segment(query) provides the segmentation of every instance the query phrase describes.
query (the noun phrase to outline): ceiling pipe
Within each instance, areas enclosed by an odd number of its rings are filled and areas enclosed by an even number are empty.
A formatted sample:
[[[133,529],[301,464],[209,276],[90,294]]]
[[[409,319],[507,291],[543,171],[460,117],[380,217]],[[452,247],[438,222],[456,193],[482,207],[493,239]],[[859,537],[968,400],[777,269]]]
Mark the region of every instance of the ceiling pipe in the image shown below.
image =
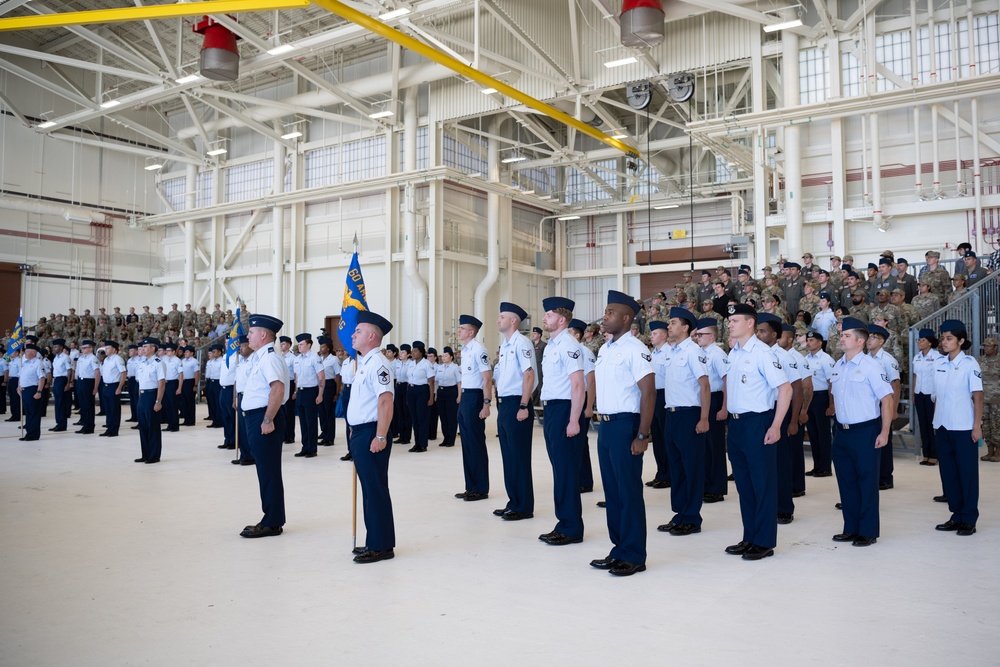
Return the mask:
[[[86,208],[69,206],[46,202],[34,199],[25,199],[0,196],[0,208],[4,209],[57,217],[61,217],[70,222],[75,222],[84,224],[97,223],[104,224],[108,222],[107,218],[104,213],[97,212]]]
[[[481,321],[486,321],[486,298],[499,276],[499,237],[500,195],[494,192],[488,192],[487,200],[487,273],[476,289],[474,297],[474,314]],[[494,139],[490,139],[488,143],[488,179],[492,182],[498,182],[500,177],[499,143]],[[500,130],[502,119],[498,117],[493,117],[489,130],[491,134],[497,134]]]
[[[413,307],[414,323],[413,330],[416,337],[425,340],[427,332],[428,287],[419,272],[417,260],[416,219],[416,189],[412,183],[407,183],[404,192],[405,198],[402,217],[404,236],[403,242],[404,272],[412,285],[413,293],[409,299]],[[418,89],[414,86],[406,89],[404,95],[404,128],[403,139],[405,143],[404,156],[404,171],[415,172],[417,163],[417,137]],[[430,262],[434,261],[433,251]]]

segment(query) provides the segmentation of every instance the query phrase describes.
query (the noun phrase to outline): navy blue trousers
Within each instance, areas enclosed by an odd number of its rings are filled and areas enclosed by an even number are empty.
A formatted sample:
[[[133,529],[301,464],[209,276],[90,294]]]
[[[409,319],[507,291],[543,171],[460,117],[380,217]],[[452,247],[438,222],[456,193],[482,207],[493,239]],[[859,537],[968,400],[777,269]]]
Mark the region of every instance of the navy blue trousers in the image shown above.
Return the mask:
[[[666,414],[664,389],[657,389],[653,418],[651,425],[651,447],[656,465],[656,471],[655,480],[660,481],[671,482],[670,467],[670,461],[667,452],[665,434],[665,424]]]
[[[792,478],[792,486],[793,490],[798,490],[805,491],[805,476],[804,442],[807,426],[803,424],[799,424],[796,435],[792,436],[790,444],[791,448]],[[795,419],[799,418],[796,414]]]
[[[533,484],[531,463],[534,414],[533,408],[528,410],[528,418],[519,422],[516,418],[520,402],[521,395],[498,397],[497,413],[497,423],[503,466],[505,489],[509,498],[506,508],[511,511],[531,514],[534,510]]]
[[[427,449],[430,425],[430,409],[427,404],[430,398],[430,392],[429,385],[423,385],[409,384],[406,397],[407,409],[412,418],[414,446],[418,448]]]
[[[195,425],[195,414],[196,388],[194,378],[183,380],[181,399],[181,415],[183,419],[183,424],[187,426]]]
[[[879,494],[878,485],[880,453],[875,447],[875,441],[881,429],[881,417],[849,426],[849,430],[839,423],[835,432],[832,447],[832,453],[840,495],[844,520],[844,533],[873,538],[879,537]]]
[[[826,412],[829,407],[829,393],[827,389],[822,391],[814,391],[812,400],[808,409],[809,419],[807,425],[811,448],[814,471],[825,473],[832,472],[831,460],[831,441],[832,437],[831,422],[831,417],[827,416]]]
[[[106,432],[110,434],[117,434],[119,430],[121,421],[121,408],[120,395],[115,394],[118,384],[114,384],[102,382],[100,389],[103,396],[106,414],[105,419],[105,424]]]
[[[295,426],[297,415],[297,407],[296,400],[291,398],[295,393],[297,388],[294,379],[290,381],[289,399],[283,404],[282,409],[285,419],[284,433],[283,436],[285,442],[291,442],[295,440]]]
[[[92,378],[88,379],[80,379],[76,381],[76,392],[81,426],[81,430],[86,430],[93,431],[95,424],[95,402],[93,392],[95,379]]]
[[[726,495],[728,491],[728,471],[726,461],[726,422],[716,420],[716,416],[722,407],[723,391],[711,392],[711,400],[709,418],[710,429],[705,442],[706,449],[705,462],[706,477],[704,491],[707,494]]]
[[[705,434],[696,434],[695,429],[700,417],[700,407],[683,407],[671,412],[669,408],[665,408],[666,416],[664,426],[665,443],[671,474],[671,509],[675,513],[671,521],[676,524],[692,524],[699,527],[703,524],[700,512],[703,502],[704,491],[705,449]]]
[[[260,432],[266,409],[260,408],[242,412],[241,417],[246,426],[250,452],[255,460],[263,514],[261,525],[268,527],[279,527],[284,525],[286,520],[283,484],[281,468],[281,458],[284,430],[284,414],[279,409],[274,418],[274,430],[269,434],[265,435]]]
[[[68,383],[68,377],[55,377],[53,381],[54,411],[55,427],[64,431],[67,427],[68,418],[70,414],[71,400],[70,393],[65,390]]]
[[[363,500],[363,512],[366,531],[366,540],[365,545],[369,550],[382,551],[395,548],[395,536],[392,506],[388,483],[388,470],[392,444],[390,439],[382,451],[375,453],[371,453],[371,443],[376,434],[377,422],[352,425],[349,443],[349,448],[362,490]]]
[[[777,514],[794,514],[793,489],[793,443],[795,436],[788,436],[787,432],[793,415],[786,414],[781,426],[781,438],[776,444],[777,488]]]
[[[351,392],[351,385],[345,384],[342,389],[342,402],[343,414],[346,415],[350,400]],[[349,443],[352,433],[352,428],[345,418],[345,432]]]
[[[41,398],[35,399],[35,393],[37,390],[37,385],[23,387],[21,397],[20,395],[24,417],[24,427],[22,437],[36,439],[40,437],[40,426],[42,402]]]
[[[439,412],[441,423],[442,441],[440,446],[454,446],[458,427],[458,386],[450,386],[437,388],[437,399],[436,403],[439,407]]]
[[[240,461],[253,461],[254,457],[250,445],[250,441],[248,436],[246,420],[242,418],[242,404],[243,396],[240,392],[237,397],[239,412],[234,415],[235,424],[234,435],[236,439],[237,451],[237,456]],[[284,416],[282,410],[278,411]]]
[[[936,429],[936,441],[940,472],[945,495],[947,499],[952,521],[976,526],[979,514],[978,506],[979,494],[979,465],[977,443],[971,439],[971,430],[963,431],[953,431],[942,428]]]
[[[138,409],[138,420],[141,450],[141,458],[147,460],[159,460],[161,455],[162,443],[160,414],[154,411],[157,389],[139,390]],[[161,402],[161,413],[163,407]]]
[[[325,385],[322,404],[319,407],[320,432],[319,439],[330,443],[334,442],[336,434],[336,419],[335,415],[336,393],[336,383],[334,379],[327,379]]]
[[[553,484],[555,512],[557,523],[553,530],[574,539],[582,539],[584,530],[580,489],[580,468],[582,457],[583,438],[580,434],[570,439],[566,435],[566,429],[570,419],[571,407],[571,400],[550,400],[544,402],[544,412],[543,431],[547,451],[553,471]],[[604,479],[605,492],[608,493],[608,480]]]
[[[301,452],[316,453],[318,442],[318,407],[316,401],[318,394],[318,387],[297,387],[296,410],[299,420],[302,447]]]
[[[208,416],[212,426],[221,425],[221,416],[218,411],[218,405],[219,381],[214,379],[206,379],[205,384],[205,394],[208,411]]]
[[[603,487],[605,492],[607,521],[610,539],[614,545],[609,555],[613,558],[636,564],[645,564],[647,555],[646,546],[646,516],[643,494],[642,472],[643,455],[632,455],[631,444],[638,431],[640,415],[631,413],[623,413],[615,415],[606,415],[613,421],[602,421],[598,428],[598,455]],[[549,418],[547,413],[545,421],[548,425]]]
[[[220,383],[217,395],[218,403],[218,411],[223,427],[223,444],[228,445],[235,445],[235,416],[236,412],[233,404],[234,398],[234,390],[233,386],[222,386]]]
[[[935,435],[935,430],[933,426],[934,403],[929,394],[915,393],[914,398],[918,426],[921,441],[922,453],[925,458],[934,459],[938,458]]]
[[[776,546],[777,526],[777,448],[773,445],[763,445],[764,437],[774,418],[774,409],[759,413],[745,413],[739,416],[731,415],[728,425],[727,442],[728,453],[739,498],[743,529],[743,540],[762,548],[772,548]]]
[[[0,387],[0,415],[7,413],[8,396],[6,387]]]
[[[412,436],[412,421],[407,405],[407,400],[409,384],[404,382],[397,382],[395,386],[394,401],[394,425],[391,426],[393,434],[400,442],[400,444],[409,444]]]
[[[880,450],[879,471],[879,482],[893,484],[894,463],[893,458],[893,435],[890,430],[889,439],[887,445]]]
[[[177,430],[179,427],[179,408],[178,406],[180,397],[175,394],[179,385],[179,380],[167,380],[165,383],[165,389],[162,401],[161,410],[160,414],[162,423],[166,425],[169,430]]]
[[[138,406],[138,392],[139,390],[137,378],[133,377],[128,377],[126,381],[126,387],[129,398],[129,406],[130,416],[128,421],[133,422],[137,422]]]
[[[591,420],[584,416],[581,411],[580,424],[581,453],[580,484],[581,492],[585,490],[592,491],[594,486],[594,479],[590,448],[589,443],[589,437]]]
[[[485,421],[479,418],[479,414],[482,410],[484,397],[482,389],[463,389],[459,407],[458,420],[461,437],[465,483],[465,491],[470,493],[487,494],[489,490],[489,464],[485,432]],[[574,482],[578,483],[578,473],[574,478]]]
[[[7,385],[7,394],[10,405],[11,421],[19,421],[21,417],[21,404],[20,397],[17,391],[19,384],[19,377],[9,377]]]
[[[432,441],[438,438],[439,421],[440,417],[438,404],[435,394],[435,402],[429,409],[429,418],[428,439]]]

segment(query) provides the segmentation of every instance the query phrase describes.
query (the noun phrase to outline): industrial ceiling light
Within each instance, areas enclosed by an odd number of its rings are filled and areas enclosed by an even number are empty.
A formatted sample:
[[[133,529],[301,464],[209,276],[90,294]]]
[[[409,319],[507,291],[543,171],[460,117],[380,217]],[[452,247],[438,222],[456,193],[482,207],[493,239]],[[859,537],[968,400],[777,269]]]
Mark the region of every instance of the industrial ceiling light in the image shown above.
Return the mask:
[[[121,104],[120,100],[116,99],[110,99],[99,104],[102,109],[108,109],[113,108]]]
[[[797,19],[775,24],[765,25],[763,28],[764,32],[769,33],[802,26],[803,24],[802,20],[797,18]]]
[[[53,121],[47,120],[47,121],[40,123],[37,127],[40,129],[46,129],[55,126],[57,123]]]
[[[190,74],[175,80],[176,83],[182,85],[195,82],[201,79],[201,75],[195,74]]]
[[[568,221],[580,219],[580,216],[576,215],[567,215],[569,216],[564,216],[556,218],[560,221]]]
[[[637,48],[657,46],[664,41],[665,33],[665,17],[660,0],[624,0],[620,17],[620,40],[624,46]]]
[[[281,134],[281,138],[287,140],[302,137],[303,133],[297,130],[295,130],[282,135]]]
[[[205,36],[200,53],[199,64],[199,70],[202,76],[216,81],[233,81],[238,78],[240,57],[237,42],[240,37],[221,24],[208,16],[204,16],[203,20],[192,26],[192,31]]]
[[[604,66],[609,69],[635,63],[638,61],[634,56],[627,57],[611,61],[604,62]]]
[[[666,205],[653,206],[654,210],[674,209],[679,207],[679,204],[664,204]]]
[[[411,11],[409,8],[403,7],[398,8],[398,9],[390,11],[378,16],[378,19],[382,21],[387,21],[401,17],[409,14]]]
[[[513,154],[501,160],[501,163],[507,164],[525,161],[529,158],[524,156],[517,153],[513,153]]]
[[[485,88],[481,90],[481,93],[484,94],[488,95],[493,94],[498,92],[497,89],[491,87],[489,88]]]
[[[294,50],[294,46],[290,44],[282,44],[267,50],[267,53],[275,56],[284,54]]]
[[[224,139],[217,139],[209,144],[209,150],[205,152],[207,156],[214,157],[226,154],[228,151],[226,144],[228,140],[223,138]]]
[[[147,171],[156,171],[162,169],[164,165],[163,161],[158,158],[154,157],[146,157],[144,169]]]
[[[369,114],[369,118],[373,119],[377,119],[389,117],[393,116],[394,112],[390,110],[386,109],[387,110],[383,110]]]

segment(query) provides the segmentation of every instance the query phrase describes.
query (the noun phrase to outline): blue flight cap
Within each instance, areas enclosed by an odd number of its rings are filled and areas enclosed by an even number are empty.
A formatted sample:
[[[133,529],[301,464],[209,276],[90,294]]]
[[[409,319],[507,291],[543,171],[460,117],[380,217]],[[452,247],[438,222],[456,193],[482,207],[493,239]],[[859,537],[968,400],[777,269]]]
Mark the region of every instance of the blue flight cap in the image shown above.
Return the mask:
[[[962,331],[966,331],[967,327],[962,321],[954,319],[944,320],[940,326],[940,332],[943,334],[947,332]]]
[[[65,346],[66,342],[64,339],[60,338],[56,338],[51,341],[52,346],[57,345]]]
[[[575,318],[570,321],[568,328],[578,329],[581,333],[587,329],[587,325],[584,321]]]
[[[972,250],[968,250],[964,253],[963,257],[968,258],[977,258],[977,254]]]
[[[761,312],[758,316],[757,323],[772,322],[776,323],[780,325],[782,323],[780,318],[773,314],[765,312]]]
[[[115,348],[115,349],[119,349],[119,345],[118,341],[112,340],[105,340],[103,343],[104,346],[111,346]]]
[[[283,327],[283,323],[279,318],[261,314],[254,314],[249,317],[249,327],[253,328],[257,327],[266,329],[276,334]]]
[[[178,346],[174,343],[167,343],[162,346],[166,350],[176,350]]]
[[[390,343],[385,346],[386,351],[391,351],[397,354],[399,350],[395,344]]]
[[[449,346],[445,346],[442,350],[442,354],[446,353],[454,356],[454,352],[452,348]]]
[[[842,331],[845,331],[858,329],[867,331],[867,324],[859,319],[851,317],[845,317],[842,322]]]
[[[696,327],[697,319],[691,311],[680,307],[675,306],[670,309],[668,317],[681,319],[689,323],[692,328]]]
[[[131,350],[134,349],[138,349],[139,347],[139,345],[135,344],[130,344],[127,349]]]
[[[869,262],[867,268],[874,269],[876,269],[876,271],[878,267],[875,263]]]
[[[357,324],[367,323],[379,328],[384,336],[392,330],[393,326],[387,319],[371,311],[359,311],[357,317]]]
[[[144,337],[141,341],[140,345],[153,345],[157,347],[160,347],[160,342],[157,338],[153,337]]]
[[[528,315],[521,307],[511,302],[501,302],[499,309],[499,313],[508,312],[517,315],[519,319],[523,320],[527,319]]]
[[[425,353],[426,353],[426,346],[424,342],[417,340],[412,343],[412,349],[418,349]]]
[[[712,327],[718,327],[718,320],[711,318],[703,318],[696,321],[696,329],[702,329]]]
[[[662,329],[663,330],[667,330],[667,323],[657,320],[653,320],[655,321],[650,321],[647,325],[650,331],[658,330]]]
[[[429,355],[433,354],[433,355],[437,356],[438,354],[437,350],[433,347],[428,347],[427,350],[427,354]]]
[[[236,340],[239,345],[249,344],[248,337],[245,335],[239,335]]]
[[[633,309],[633,314],[637,314],[641,308],[641,305],[634,299],[625,293],[614,290],[609,290],[607,298],[608,304],[614,303],[628,306]]]
[[[575,302],[565,297],[554,296],[543,299],[543,308],[546,312],[558,309],[564,309],[572,312],[575,307]]]
[[[937,338],[934,330],[929,328],[921,328],[918,333],[918,338],[922,338],[927,339]]]
[[[809,339],[823,340],[821,333],[814,329],[810,328],[806,331],[805,336],[808,340]]]
[[[742,268],[738,270],[738,275],[750,275],[750,272],[746,269],[742,269]]]
[[[459,318],[459,325],[469,325],[473,326],[477,329],[480,329],[482,326],[482,321],[475,317],[471,315],[465,314],[461,314]]]
[[[712,275],[711,271],[707,270],[702,270],[701,273],[701,275],[711,276]]]
[[[797,264],[799,263],[789,261],[783,264],[783,268],[792,268],[801,269],[801,265]]]
[[[795,328],[791,325],[786,323],[782,323],[782,332],[790,332],[794,334],[795,332]]]
[[[533,333],[543,334],[543,330],[539,327],[533,327],[532,330]]]
[[[332,347],[332,339],[328,337],[324,336],[320,336],[322,337],[318,337],[317,342],[321,345],[325,344]]]
[[[215,344],[211,346],[210,345],[209,350],[211,350],[220,351],[220,352],[224,351],[224,347],[223,346],[218,344]]]
[[[31,342],[29,342],[24,345],[23,349],[26,350],[33,350],[37,351],[39,350],[38,346]]]
[[[849,272],[850,273],[853,269],[851,264],[845,264],[841,263],[840,270]]]
[[[881,336],[887,340],[889,336],[889,332],[885,328],[878,325],[873,324],[869,324],[867,328],[870,335],[871,334],[876,334]]]
[[[739,269],[742,270],[750,271],[751,269],[750,265],[743,264],[739,266]]]
[[[880,258],[878,263],[880,266],[883,265],[893,265],[893,261],[889,258],[887,257],[883,257],[881,258]]]
[[[727,315],[734,315],[738,314],[750,316],[756,320],[758,317],[757,311],[752,306],[745,304],[730,303],[727,308]]]
[[[897,257],[896,263],[903,263],[909,265],[909,261],[902,257],[898,258]]]
[[[81,341],[80,345],[81,347],[88,346],[88,345],[93,347],[95,344],[93,340],[85,339],[85,340]]]
[[[411,347],[409,344],[403,343],[399,345],[399,351],[401,352],[405,352],[409,353],[411,351]]]
[[[820,291],[819,298],[821,299],[825,299],[829,301],[831,301],[831,296],[829,292],[825,291],[821,292]]]
[[[311,342],[312,338],[311,339],[311,334],[307,333],[299,333],[295,338],[296,342]]]
[[[283,336],[279,337],[279,343],[285,343],[290,344],[292,343],[292,339],[288,336]]]

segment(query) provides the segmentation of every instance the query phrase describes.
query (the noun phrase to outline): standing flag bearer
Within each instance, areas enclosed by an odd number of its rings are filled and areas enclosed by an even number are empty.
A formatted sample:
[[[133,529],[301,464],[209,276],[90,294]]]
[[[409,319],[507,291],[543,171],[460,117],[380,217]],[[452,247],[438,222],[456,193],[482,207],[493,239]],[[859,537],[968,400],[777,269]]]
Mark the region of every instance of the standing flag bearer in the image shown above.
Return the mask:
[[[11,336],[8,343],[6,353],[8,356],[15,352],[21,350],[24,344],[23,319],[23,311],[19,311],[19,316]]]
[[[346,282],[342,304],[341,318],[337,334],[342,345],[350,357],[356,357],[352,341],[352,337],[358,322],[358,313],[368,310],[365,285],[359,262],[358,252],[354,251],[346,278]]]
[[[470,315],[460,315],[457,336],[462,345],[462,379],[458,420],[462,443],[463,464],[465,476],[465,491],[455,494],[456,498],[471,502],[487,499],[489,490],[489,467],[485,431],[485,420],[489,417],[492,391],[493,376],[487,351],[476,339],[483,322]]]
[[[12,334],[7,345],[6,354],[10,359],[9,366],[6,372],[7,395],[10,403],[11,415],[6,421],[10,422],[21,421],[23,412],[18,387],[21,366],[23,362],[21,351],[24,345],[23,320],[23,311],[19,311],[19,316]]]

